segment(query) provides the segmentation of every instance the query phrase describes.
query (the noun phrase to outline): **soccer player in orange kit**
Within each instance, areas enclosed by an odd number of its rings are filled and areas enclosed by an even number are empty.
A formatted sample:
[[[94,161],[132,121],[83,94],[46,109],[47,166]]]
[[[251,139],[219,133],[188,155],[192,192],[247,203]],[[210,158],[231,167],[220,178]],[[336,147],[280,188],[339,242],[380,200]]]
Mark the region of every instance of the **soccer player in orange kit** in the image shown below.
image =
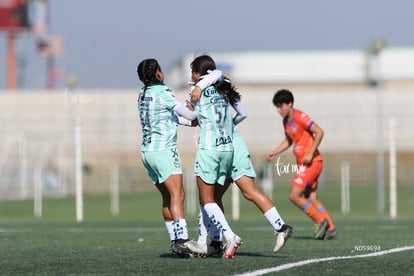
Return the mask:
[[[337,231],[326,209],[323,204],[318,198],[318,193],[317,189],[318,183],[318,178],[323,168],[323,158],[318,149],[320,143],[324,134],[323,130],[305,113],[297,109],[293,108],[294,98],[292,93],[289,90],[283,89],[276,92],[273,98],[273,102],[283,119],[283,124],[285,132],[285,138],[279,146],[267,154],[266,158],[269,162],[276,156],[286,150],[293,144],[293,151],[299,168],[294,178],[289,196],[290,201],[298,207],[318,225],[314,235],[315,239],[332,239],[337,237]]]

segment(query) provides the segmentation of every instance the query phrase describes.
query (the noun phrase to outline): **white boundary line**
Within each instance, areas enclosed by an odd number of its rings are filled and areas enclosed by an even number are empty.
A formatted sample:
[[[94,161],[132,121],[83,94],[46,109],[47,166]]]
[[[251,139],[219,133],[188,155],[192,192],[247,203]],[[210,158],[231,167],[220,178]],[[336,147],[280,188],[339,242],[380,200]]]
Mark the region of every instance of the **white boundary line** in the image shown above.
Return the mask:
[[[270,268],[257,270],[252,272],[249,272],[241,274],[237,274],[236,276],[257,276],[289,269],[313,263],[323,262],[328,261],[348,259],[372,257],[395,253],[410,250],[414,250],[414,246],[406,246],[404,247],[399,247],[388,250],[375,252],[367,254],[362,255],[340,256],[324,258],[316,259],[310,259],[297,262],[284,264],[279,266]]]

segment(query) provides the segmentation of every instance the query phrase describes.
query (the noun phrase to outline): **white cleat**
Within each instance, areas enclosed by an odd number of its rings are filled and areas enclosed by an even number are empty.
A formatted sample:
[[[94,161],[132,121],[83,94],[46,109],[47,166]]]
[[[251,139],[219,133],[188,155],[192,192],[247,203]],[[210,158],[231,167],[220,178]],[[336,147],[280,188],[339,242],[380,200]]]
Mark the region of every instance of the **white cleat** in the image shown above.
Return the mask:
[[[208,250],[203,248],[195,242],[191,240],[176,240],[173,245],[172,243],[171,250],[178,256],[184,258],[201,258],[206,256],[206,251]]]
[[[282,230],[278,231],[275,247],[274,246],[273,252],[275,253],[281,250],[284,246],[289,238],[290,238],[293,232],[293,227],[292,227],[288,225],[284,224],[281,229]]]
[[[240,237],[239,238],[236,234],[231,240],[227,241],[227,242],[224,249],[224,254],[223,252],[222,258],[226,259],[233,258],[237,249],[243,244],[243,242]]]

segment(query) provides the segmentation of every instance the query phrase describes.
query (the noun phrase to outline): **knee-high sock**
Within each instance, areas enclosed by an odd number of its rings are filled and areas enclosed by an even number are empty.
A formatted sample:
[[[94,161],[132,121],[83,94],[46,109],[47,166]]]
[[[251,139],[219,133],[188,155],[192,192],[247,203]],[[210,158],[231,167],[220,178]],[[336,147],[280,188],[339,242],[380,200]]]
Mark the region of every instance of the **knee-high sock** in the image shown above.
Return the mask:
[[[199,235],[198,240],[198,244],[207,244],[207,239],[209,233],[211,241],[218,241],[218,242],[222,241],[222,234],[210,220],[203,206],[200,203],[200,211],[198,219]]]
[[[174,222],[174,227],[175,235],[176,239],[188,239],[188,235],[187,224],[185,219],[180,219],[175,221]]]
[[[221,242],[222,240],[223,235],[222,234],[213,223],[210,223],[209,226],[210,237],[211,241]]]
[[[209,203],[204,205],[205,210],[209,217],[211,221],[224,236],[227,240],[231,240],[235,235],[231,228],[230,227],[224,215],[224,214],[220,208],[216,203]]]
[[[276,207],[272,207],[272,208],[265,212],[264,215],[265,217],[272,226],[276,232],[277,231],[280,230],[283,225],[285,224],[283,220],[277,210]]]
[[[170,238],[170,241],[176,240],[175,233],[175,226],[173,221],[165,221],[165,225]]]
[[[304,207],[300,209],[302,209],[315,223],[320,223],[323,221],[324,217],[319,213],[318,212],[315,207],[314,207],[310,201],[307,201]]]
[[[203,206],[203,205],[200,204],[200,210],[198,218],[198,229],[199,233],[198,240],[198,244],[203,245],[203,244],[207,244],[208,230],[210,224],[210,220]]]
[[[325,207],[323,207],[319,209],[318,212],[320,214],[326,219],[327,219],[329,223],[329,227],[328,230],[332,230],[336,228],[335,227],[330,217],[328,212]]]

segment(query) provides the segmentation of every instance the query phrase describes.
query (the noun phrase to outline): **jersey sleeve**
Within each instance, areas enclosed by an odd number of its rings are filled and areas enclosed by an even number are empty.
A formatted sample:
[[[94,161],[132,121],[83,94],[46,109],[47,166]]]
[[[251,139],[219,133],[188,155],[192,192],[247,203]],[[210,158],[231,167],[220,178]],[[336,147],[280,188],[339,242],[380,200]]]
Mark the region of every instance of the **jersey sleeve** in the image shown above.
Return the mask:
[[[247,112],[244,108],[240,102],[241,101],[238,101],[232,105],[233,108],[236,112],[236,114],[233,119],[233,124],[236,125],[242,121],[247,118]]]
[[[193,120],[197,119],[197,113],[188,109],[187,107],[182,104],[183,103],[178,102],[173,109],[176,114],[182,117],[183,117],[188,120]]]
[[[308,114],[301,112],[300,117],[299,115],[299,120],[300,124],[304,127],[302,128],[306,129],[308,132],[312,126],[314,123],[314,122]]]
[[[223,74],[221,70],[217,70],[217,69],[215,70],[210,72],[206,75],[203,76],[202,79],[192,86],[191,92],[193,90],[195,86],[197,86],[201,88],[201,90],[203,90],[209,86],[222,79],[223,79]]]
[[[170,110],[180,103],[176,98],[174,93],[172,89],[167,87],[166,86],[163,92],[165,93],[160,94],[161,102],[162,105],[166,108]]]

